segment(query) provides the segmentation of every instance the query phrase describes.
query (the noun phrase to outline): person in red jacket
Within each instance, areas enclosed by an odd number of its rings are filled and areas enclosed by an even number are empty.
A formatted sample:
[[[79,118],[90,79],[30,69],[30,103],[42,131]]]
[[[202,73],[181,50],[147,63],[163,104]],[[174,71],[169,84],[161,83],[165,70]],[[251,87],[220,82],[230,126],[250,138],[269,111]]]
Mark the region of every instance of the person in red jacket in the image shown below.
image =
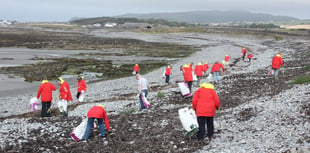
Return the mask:
[[[94,106],[88,111],[87,115],[88,119],[86,129],[84,136],[84,140],[81,142],[87,142],[88,139],[92,128],[93,126],[94,120],[96,119],[98,123],[100,132],[102,137],[104,141],[106,136],[105,131],[105,127],[108,131],[110,134],[110,127],[108,118],[105,110],[103,106],[104,105],[97,104],[99,105]],[[104,123],[105,125],[104,127]]]
[[[68,116],[67,109],[67,103],[68,101],[72,101],[72,97],[71,95],[70,88],[67,82],[65,81],[60,77],[57,80],[57,82],[60,86],[59,92],[59,96],[60,102],[59,100],[57,104],[58,106],[60,111],[63,117],[67,117]]]
[[[135,75],[139,73],[139,65],[137,64],[135,64],[134,69],[133,67],[134,70],[134,74],[135,72],[134,76]]]
[[[214,127],[213,118],[215,113],[215,109],[219,109],[220,105],[220,101],[218,96],[214,89],[214,85],[213,85],[209,83],[202,83],[199,89],[195,92],[192,100],[192,104],[193,110],[195,110],[199,126],[199,130],[197,134],[198,140],[203,140],[205,136],[205,125],[207,122],[207,136],[211,139],[213,135],[214,131]]]
[[[194,73],[196,74],[197,78],[198,85],[199,85],[201,78],[202,80],[203,74],[203,66],[201,62],[200,62],[195,66]]]
[[[77,94],[76,96],[78,100],[78,103],[83,101],[83,98],[81,98],[85,96],[81,96],[81,94],[85,94],[85,92],[87,87],[83,76],[79,75],[77,79],[78,79],[78,83]]]
[[[215,83],[219,81],[219,76],[220,68],[222,68],[223,73],[225,71],[224,66],[220,63],[216,61],[213,65],[211,69],[211,73],[215,74],[214,75],[214,81]]]
[[[172,66],[167,66],[166,70],[165,71],[165,78],[167,79],[164,81],[168,84],[169,84],[170,76],[171,74],[172,76],[171,67]]]
[[[189,65],[185,64],[182,68],[183,72],[184,80],[188,85],[190,92],[191,92],[192,85],[193,79],[192,73],[191,69]]]
[[[244,61],[246,54],[247,51],[246,48],[243,48],[242,51],[242,57],[243,61]]]
[[[204,76],[208,76],[208,72],[209,64],[210,63],[206,62],[205,63],[203,66]]]
[[[228,67],[229,63],[230,56],[227,54],[224,58],[225,63],[224,64],[225,67],[227,65]]]
[[[251,63],[251,58],[252,60],[253,55],[250,51],[247,56],[249,62]]]
[[[192,61],[189,65],[191,71],[193,71],[192,66],[193,66],[193,62]]]
[[[280,69],[281,65],[283,68],[283,62],[281,53],[277,53],[279,54],[275,54],[277,55],[273,57],[272,62],[272,68],[274,72],[274,75],[275,79],[279,79],[278,76]]]
[[[51,105],[52,97],[52,91],[55,91],[56,89],[56,88],[53,84],[48,82],[47,77],[43,77],[42,80],[42,81],[37,93],[37,98],[39,99],[41,97],[42,106],[41,113],[41,117],[50,117],[50,113],[48,111]]]

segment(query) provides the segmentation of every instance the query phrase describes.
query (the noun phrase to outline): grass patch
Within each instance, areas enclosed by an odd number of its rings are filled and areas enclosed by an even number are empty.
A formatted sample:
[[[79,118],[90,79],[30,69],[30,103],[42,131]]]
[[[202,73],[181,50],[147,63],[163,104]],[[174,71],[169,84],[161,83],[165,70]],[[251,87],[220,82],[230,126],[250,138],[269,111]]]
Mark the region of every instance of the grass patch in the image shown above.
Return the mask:
[[[159,99],[162,99],[165,95],[166,94],[162,92],[158,92],[156,97]]]
[[[309,71],[310,69],[310,65],[306,65],[306,66],[302,68],[302,70]]]
[[[310,83],[310,75],[305,75],[307,76],[302,76],[297,78],[288,84],[299,84]]]
[[[278,41],[283,40],[283,36],[278,35],[274,35],[276,36],[273,36],[274,40]]]
[[[199,33],[203,33],[207,32],[207,29],[199,27],[171,27],[167,28],[154,28],[150,30],[146,29],[139,29],[135,31],[137,32],[139,32],[152,34],[171,33],[177,33],[184,32]]]
[[[132,108],[130,109],[129,109],[119,112],[120,115],[124,115],[127,116],[135,112],[135,110],[136,109]]]

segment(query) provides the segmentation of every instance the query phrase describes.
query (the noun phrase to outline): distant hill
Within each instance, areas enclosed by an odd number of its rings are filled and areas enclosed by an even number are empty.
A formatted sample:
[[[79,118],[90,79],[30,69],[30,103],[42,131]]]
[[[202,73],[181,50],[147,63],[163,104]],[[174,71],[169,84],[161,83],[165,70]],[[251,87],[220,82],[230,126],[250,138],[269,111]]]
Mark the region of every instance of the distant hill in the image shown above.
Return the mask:
[[[277,22],[281,21],[285,21],[300,20],[298,19],[293,17],[285,16],[277,16],[269,14],[256,13],[252,13],[247,11],[189,11],[191,12],[187,12],[165,13],[159,13],[137,14],[127,14],[116,16],[114,17],[128,18],[149,19],[163,19],[169,21],[177,22],[198,23],[204,23],[202,24],[211,23],[235,22],[264,22],[277,21]]]

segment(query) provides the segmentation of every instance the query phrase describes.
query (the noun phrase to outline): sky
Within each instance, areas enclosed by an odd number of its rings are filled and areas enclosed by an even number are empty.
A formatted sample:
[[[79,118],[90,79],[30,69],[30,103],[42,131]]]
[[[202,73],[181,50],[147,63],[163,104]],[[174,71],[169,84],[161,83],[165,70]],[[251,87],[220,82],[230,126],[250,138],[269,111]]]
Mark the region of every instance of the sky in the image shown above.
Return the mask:
[[[175,12],[214,10],[226,11],[231,10],[249,11],[255,13],[266,13],[274,15],[279,15],[295,17],[299,19],[310,19],[310,0],[0,0],[0,20],[14,20],[22,22],[42,22],[47,21],[66,22],[73,18],[84,18],[91,17],[114,16],[129,13],[152,13]]]

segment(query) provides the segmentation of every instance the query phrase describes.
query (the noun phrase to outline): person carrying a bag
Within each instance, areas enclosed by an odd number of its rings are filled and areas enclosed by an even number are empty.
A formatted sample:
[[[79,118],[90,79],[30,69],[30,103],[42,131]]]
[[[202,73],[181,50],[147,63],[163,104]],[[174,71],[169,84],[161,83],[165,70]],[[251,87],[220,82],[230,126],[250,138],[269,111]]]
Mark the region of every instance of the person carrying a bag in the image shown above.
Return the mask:
[[[67,82],[65,81],[60,77],[57,80],[57,82],[60,86],[59,92],[59,96],[60,102],[59,100],[57,104],[58,106],[58,107],[63,117],[67,117],[68,116],[67,107],[67,103],[68,101],[72,101],[72,97],[71,95],[70,88]]]
[[[197,134],[198,141],[199,140],[204,140],[205,136],[205,125],[207,122],[207,135],[210,141],[212,137],[214,132],[214,125],[213,118],[215,114],[215,109],[219,109],[220,105],[220,101],[218,96],[214,89],[214,85],[210,83],[202,83],[201,85],[200,83],[200,88],[195,92],[192,100],[192,104],[193,110],[195,110],[199,126],[199,130]]]

